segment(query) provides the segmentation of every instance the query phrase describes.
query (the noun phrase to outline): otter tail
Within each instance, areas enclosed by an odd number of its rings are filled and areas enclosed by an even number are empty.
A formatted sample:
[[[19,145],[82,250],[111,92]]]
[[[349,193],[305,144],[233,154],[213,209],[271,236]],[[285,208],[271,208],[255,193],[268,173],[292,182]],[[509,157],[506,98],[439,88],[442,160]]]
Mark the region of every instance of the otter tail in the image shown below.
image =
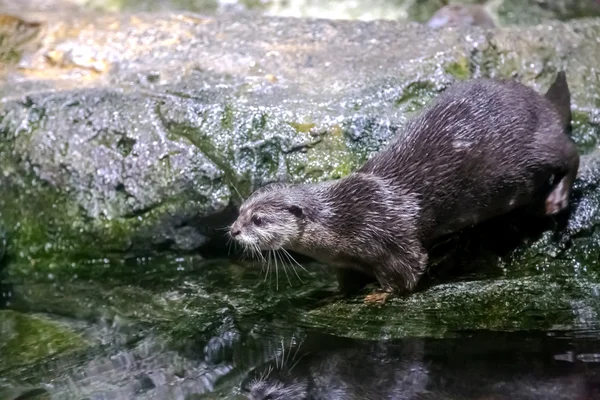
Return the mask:
[[[554,106],[560,117],[564,128],[569,132],[571,128],[571,120],[572,116],[571,114],[570,93],[566,78],[566,75],[564,71],[559,71],[554,81],[546,93],[545,96]]]

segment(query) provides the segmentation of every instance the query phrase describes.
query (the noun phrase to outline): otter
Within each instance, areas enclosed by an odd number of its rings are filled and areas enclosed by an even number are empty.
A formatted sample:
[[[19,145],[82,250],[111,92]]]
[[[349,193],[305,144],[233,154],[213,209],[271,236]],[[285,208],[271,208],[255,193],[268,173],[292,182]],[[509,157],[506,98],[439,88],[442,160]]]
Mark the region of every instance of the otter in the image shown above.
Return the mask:
[[[397,137],[356,171],[341,179],[313,184],[292,184],[276,183],[260,188],[241,204],[238,217],[230,227],[229,235],[246,249],[257,250],[288,249],[336,267],[341,291],[354,290],[352,283],[356,276],[369,276],[378,281],[381,287],[366,297],[367,302],[382,303],[391,295],[411,293],[426,270],[429,250],[436,240],[517,209],[529,209],[544,216],[553,216],[568,210],[570,194],[579,166],[579,152],[570,136],[571,120],[570,95],[565,72],[561,70],[544,96],[515,80],[478,78],[459,82],[446,89],[417,116],[408,122]]]

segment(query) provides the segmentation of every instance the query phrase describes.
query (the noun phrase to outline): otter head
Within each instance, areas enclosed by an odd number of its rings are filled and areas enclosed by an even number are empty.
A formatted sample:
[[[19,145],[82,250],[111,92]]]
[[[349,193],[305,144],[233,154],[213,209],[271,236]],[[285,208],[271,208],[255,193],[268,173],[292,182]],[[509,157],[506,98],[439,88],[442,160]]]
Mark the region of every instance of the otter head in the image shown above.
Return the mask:
[[[229,234],[234,240],[245,248],[265,250],[276,250],[282,248],[291,248],[300,236],[302,234],[305,216],[300,200],[302,195],[301,191],[277,185],[272,185],[256,192],[241,205],[238,217],[229,230]]]

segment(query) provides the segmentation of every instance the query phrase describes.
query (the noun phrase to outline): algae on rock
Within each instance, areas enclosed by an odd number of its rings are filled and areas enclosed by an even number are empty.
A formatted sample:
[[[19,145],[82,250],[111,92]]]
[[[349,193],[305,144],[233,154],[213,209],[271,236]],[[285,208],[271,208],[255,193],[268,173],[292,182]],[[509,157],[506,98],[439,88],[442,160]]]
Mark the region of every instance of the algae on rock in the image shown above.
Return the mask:
[[[37,362],[41,360],[66,351],[75,351],[86,346],[86,341],[80,335],[41,316],[29,315],[7,310],[0,310],[0,334],[3,339],[0,345],[0,374],[4,374],[9,370]]]

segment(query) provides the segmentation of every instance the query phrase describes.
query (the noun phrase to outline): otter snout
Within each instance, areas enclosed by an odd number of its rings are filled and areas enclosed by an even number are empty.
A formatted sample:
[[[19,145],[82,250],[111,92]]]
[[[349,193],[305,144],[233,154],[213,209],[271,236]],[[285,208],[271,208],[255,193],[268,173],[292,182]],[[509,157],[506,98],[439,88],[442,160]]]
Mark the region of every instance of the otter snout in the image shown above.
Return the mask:
[[[237,221],[230,227],[229,231],[229,235],[230,233],[231,237],[236,237],[240,235],[241,233],[241,229],[238,222]]]

